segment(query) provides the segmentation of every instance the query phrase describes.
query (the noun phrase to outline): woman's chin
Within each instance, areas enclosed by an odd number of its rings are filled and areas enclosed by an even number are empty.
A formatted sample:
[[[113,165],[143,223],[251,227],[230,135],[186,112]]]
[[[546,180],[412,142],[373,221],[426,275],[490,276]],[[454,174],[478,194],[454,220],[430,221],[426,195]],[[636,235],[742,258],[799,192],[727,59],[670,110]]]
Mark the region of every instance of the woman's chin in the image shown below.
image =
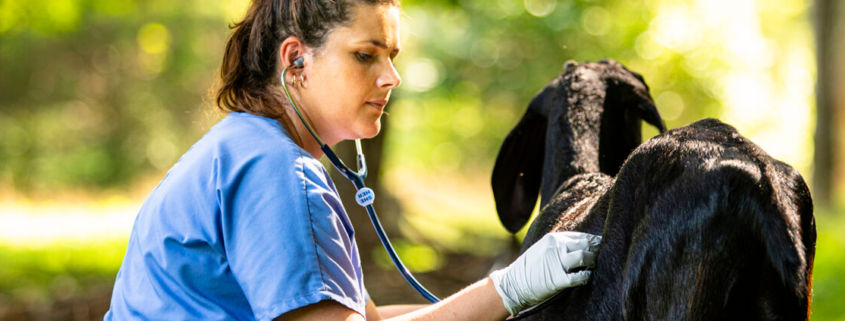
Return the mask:
[[[366,132],[364,134],[364,138],[372,138],[379,134],[381,128],[381,124],[380,119],[377,119],[372,125],[368,127]]]
[[[355,137],[363,139],[367,139],[375,137],[379,134],[381,127],[381,123],[379,119],[374,122],[360,128],[356,132]],[[355,139],[357,138],[352,138]]]

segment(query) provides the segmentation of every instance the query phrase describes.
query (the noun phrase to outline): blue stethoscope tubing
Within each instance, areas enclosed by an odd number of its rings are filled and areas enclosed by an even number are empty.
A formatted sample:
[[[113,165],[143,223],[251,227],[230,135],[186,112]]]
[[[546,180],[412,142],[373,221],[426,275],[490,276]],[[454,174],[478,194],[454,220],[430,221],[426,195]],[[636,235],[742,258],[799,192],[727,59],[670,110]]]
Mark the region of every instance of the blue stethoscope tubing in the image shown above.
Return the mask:
[[[285,76],[290,68],[303,68],[304,57],[299,57],[290,65],[283,70],[280,78],[286,97],[300,119],[318,143],[321,149],[329,159],[332,164],[348,179],[353,183],[357,190],[356,201],[366,208],[370,219],[382,244],[395,266],[410,285],[429,302],[434,303],[442,301],[434,295],[418,282],[402,262],[385,233],[372,203],[373,191],[365,186],[364,181],[367,175],[367,167],[359,138],[355,140],[357,155],[357,163],[358,171],[354,171],[345,165],[335,153],[323,142],[305,119],[292,99],[285,80]],[[519,320],[535,313],[544,308],[568,291],[561,291],[539,304],[524,310],[520,313],[506,320]],[[358,198],[363,193],[369,196],[369,202],[365,204]]]

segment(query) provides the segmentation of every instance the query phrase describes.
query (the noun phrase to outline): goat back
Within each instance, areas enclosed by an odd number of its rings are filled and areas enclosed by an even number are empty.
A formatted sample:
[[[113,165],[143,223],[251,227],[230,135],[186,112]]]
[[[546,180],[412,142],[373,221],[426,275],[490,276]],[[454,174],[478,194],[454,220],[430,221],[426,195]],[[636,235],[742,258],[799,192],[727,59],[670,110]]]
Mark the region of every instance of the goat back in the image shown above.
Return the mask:
[[[638,147],[626,161],[615,180],[601,173],[575,176],[564,184],[552,202],[544,208],[529,230],[523,249],[549,231],[572,230],[604,235],[591,280],[587,285],[574,288],[555,305],[536,315],[535,320],[805,320],[809,317],[812,266],[815,252],[816,232],[810,193],[801,175],[790,166],[772,158],[730,126],[711,118],[661,134]]]

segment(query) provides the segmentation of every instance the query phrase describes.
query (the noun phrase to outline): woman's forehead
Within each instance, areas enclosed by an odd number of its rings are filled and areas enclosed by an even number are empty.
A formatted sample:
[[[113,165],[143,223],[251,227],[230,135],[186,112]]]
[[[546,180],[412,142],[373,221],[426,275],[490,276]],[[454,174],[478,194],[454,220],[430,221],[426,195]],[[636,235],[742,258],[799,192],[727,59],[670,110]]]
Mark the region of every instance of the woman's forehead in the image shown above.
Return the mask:
[[[398,7],[390,5],[377,5],[359,4],[354,6],[351,11],[350,23],[336,28],[330,37],[341,42],[356,45],[372,45],[393,51],[399,51],[400,23],[400,12]]]

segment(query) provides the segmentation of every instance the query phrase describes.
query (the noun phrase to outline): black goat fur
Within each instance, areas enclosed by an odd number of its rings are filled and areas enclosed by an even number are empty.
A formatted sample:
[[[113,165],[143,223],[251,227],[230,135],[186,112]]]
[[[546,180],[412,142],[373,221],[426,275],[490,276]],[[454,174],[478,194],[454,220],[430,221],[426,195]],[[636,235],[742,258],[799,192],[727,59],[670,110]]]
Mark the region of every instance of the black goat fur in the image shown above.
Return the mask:
[[[807,320],[809,316],[812,272],[816,235],[812,198],[802,177],[794,168],[773,158],[731,126],[710,118],[666,132],[643,78],[611,59],[595,63],[568,63],[563,74],[546,86],[532,101],[524,118],[506,138],[494,169],[493,188],[500,220],[513,233],[526,223],[540,191],[542,209],[523,240],[523,250],[551,231],[580,231],[604,236],[591,278],[586,285],[569,289],[558,302],[529,319],[535,320]],[[640,145],[640,123],[642,119],[657,127],[662,133]]]

